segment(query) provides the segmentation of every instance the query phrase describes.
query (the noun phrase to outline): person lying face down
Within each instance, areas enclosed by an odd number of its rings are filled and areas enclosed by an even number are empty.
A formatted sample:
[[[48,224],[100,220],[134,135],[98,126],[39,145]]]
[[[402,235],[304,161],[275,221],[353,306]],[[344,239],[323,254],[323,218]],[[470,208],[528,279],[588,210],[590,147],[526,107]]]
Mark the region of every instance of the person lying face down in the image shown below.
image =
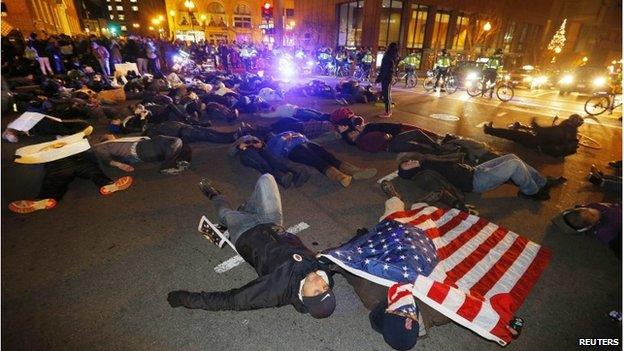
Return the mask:
[[[200,182],[200,189],[212,201],[218,212],[221,223],[228,227],[229,238],[234,244],[238,252],[257,272],[259,277],[241,287],[222,292],[203,292],[173,291],[168,294],[167,300],[172,307],[185,307],[191,309],[202,309],[211,311],[230,310],[250,310],[291,305],[300,313],[309,314],[315,318],[328,318],[333,312],[337,303],[332,289],[333,283],[328,270],[317,259],[314,253],[305,246],[298,237],[285,231],[281,224],[283,216],[279,191],[273,175],[265,174],[259,177],[255,188],[248,201],[237,210],[233,210],[226,198],[206,178]]]

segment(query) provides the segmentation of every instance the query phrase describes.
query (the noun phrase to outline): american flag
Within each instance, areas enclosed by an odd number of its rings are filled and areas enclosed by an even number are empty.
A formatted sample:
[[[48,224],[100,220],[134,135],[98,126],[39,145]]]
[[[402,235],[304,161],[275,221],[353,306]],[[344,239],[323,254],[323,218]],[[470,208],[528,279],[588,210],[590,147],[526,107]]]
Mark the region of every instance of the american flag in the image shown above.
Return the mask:
[[[413,205],[412,210],[396,212],[388,216],[367,234],[360,235],[338,248],[325,252],[324,256],[350,272],[376,283],[390,287],[396,283],[412,283],[414,296],[436,310],[487,339],[495,341],[504,346],[511,341],[511,336],[506,327],[550,260],[550,251],[508,230],[479,217],[454,209],[442,209],[422,203]]]

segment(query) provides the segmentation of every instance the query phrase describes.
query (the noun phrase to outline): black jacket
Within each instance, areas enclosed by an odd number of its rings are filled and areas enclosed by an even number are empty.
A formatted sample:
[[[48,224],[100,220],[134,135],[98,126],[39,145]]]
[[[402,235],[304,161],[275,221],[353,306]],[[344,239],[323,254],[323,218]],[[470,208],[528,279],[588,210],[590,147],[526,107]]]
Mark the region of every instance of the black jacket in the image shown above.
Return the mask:
[[[378,76],[376,80],[377,83],[388,84],[392,81],[392,79],[394,72],[394,58],[389,55],[384,55],[380,66]]]
[[[308,273],[319,270],[326,270],[316,258],[313,252],[306,248],[298,237],[284,231],[283,227],[272,224],[261,224],[243,233],[236,242],[237,251],[256,271],[260,277],[241,287],[222,292],[208,292],[192,293],[182,301],[185,307],[215,311],[220,310],[248,310],[272,307],[279,307],[292,304],[299,313],[307,313],[307,309],[298,296],[300,283]],[[330,286],[334,284],[330,281]]]

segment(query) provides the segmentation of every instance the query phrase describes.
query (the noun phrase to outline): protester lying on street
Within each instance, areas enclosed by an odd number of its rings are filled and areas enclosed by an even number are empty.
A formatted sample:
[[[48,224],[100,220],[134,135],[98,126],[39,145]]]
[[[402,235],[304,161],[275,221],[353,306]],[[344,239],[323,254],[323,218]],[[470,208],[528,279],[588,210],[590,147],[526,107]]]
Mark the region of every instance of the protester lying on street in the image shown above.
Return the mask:
[[[542,127],[534,119],[529,127],[518,122],[513,123],[509,128],[493,128],[493,122],[484,125],[484,133],[502,138],[509,139],[527,147],[531,148],[555,157],[563,157],[574,154],[578,148],[578,129],[583,123],[583,118],[577,114],[573,114],[567,119],[557,125]]]
[[[337,94],[333,87],[332,87],[323,81],[315,79],[312,81],[292,87],[289,91],[289,94],[296,96],[312,97],[316,97],[326,99],[332,99],[336,100],[339,104],[343,105],[347,105],[349,103]]]
[[[357,81],[353,80],[348,81],[342,81],[337,84],[335,89],[338,99],[343,99],[349,104],[362,103],[377,102],[379,98],[379,94],[373,91],[371,84],[363,88]]]
[[[622,208],[620,203],[591,203],[585,205],[575,206],[575,208],[566,210],[557,215],[552,221],[556,228],[561,232],[565,234],[588,234],[594,237],[604,244],[611,248],[621,261],[622,231]]]
[[[436,156],[414,153],[404,155],[399,161],[398,175],[405,179],[413,179],[416,174],[423,170],[434,170],[463,192],[471,192],[482,193],[494,189],[510,180],[519,188],[518,196],[529,199],[541,201],[550,199],[549,191],[551,187],[560,185],[566,181],[564,177],[555,178],[545,177],[532,167],[513,154],[508,154],[494,159],[473,167],[457,159],[453,160],[449,155]]]
[[[613,175],[605,174],[594,165],[592,164],[588,179],[589,182],[600,187],[609,192],[617,194],[621,194],[622,190],[622,175]]]
[[[115,167],[127,172],[135,171],[133,165],[140,162],[161,162],[159,171],[163,174],[173,175],[181,173],[189,168],[192,154],[190,147],[179,138],[159,135],[152,138],[146,137],[135,137],[117,138],[111,134],[105,134],[102,138],[103,142],[93,145],[92,148],[98,159],[105,165]]]
[[[26,112],[8,125],[2,135],[2,139],[12,143],[19,142],[19,135],[32,136],[59,136],[68,135],[80,132],[90,126],[88,122],[81,120],[63,120],[35,112]]]
[[[314,253],[304,245],[298,237],[285,231],[283,227],[283,217],[280,194],[274,177],[265,173],[258,180],[251,196],[239,210],[235,210],[225,197],[206,178],[200,182],[200,189],[213,203],[218,213],[221,223],[228,228],[229,240],[234,243],[237,251],[256,271],[259,277],[239,288],[221,292],[206,292],[170,291],[166,299],[173,308],[182,306],[191,309],[203,309],[211,311],[228,310],[249,310],[283,306],[291,304],[299,313],[307,313],[316,318],[327,318],[334,312],[336,301],[332,290],[333,282],[327,270],[316,258]]]
[[[305,135],[309,139],[314,139],[319,137],[328,133],[334,133],[335,129],[332,123],[328,121],[319,121],[315,120],[303,121],[293,118],[277,118],[274,122],[267,126],[263,125],[257,125],[254,127],[245,124],[250,131],[250,133],[264,140],[271,134],[278,134],[283,132],[292,131]]]
[[[55,141],[37,144],[21,148],[16,151],[16,162],[26,164],[44,164],[45,173],[39,193],[35,199],[14,201],[9,204],[9,209],[14,212],[23,214],[41,210],[48,210],[54,208],[68,190],[68,186],[76,177],[91,180],[98,188],[102,195],[108,195],[128,188],[132,183],[132,178],[128,176],[122,177],[114,181],[104,174],[97,162],[93,154],[89,151],[90,145],[84,137],[90,134],[94,130],[90,126],[85,131],[65,137]]]
[[[287,158],[295,162],[304,164],[313,167],[333,181],[338,182],[344,187],[348,187],[353,179],[357,180],[373,178],[377,172],[374,168],[363,169],[347,162],[339,160],[331,153],[321,146],[311,141],[304,135],[296,132],[288,131],[276,135],[270,138],[267,142],[267,147],[273,154]]]
[[[235,131],[231,132],[221,132],[211,128],[194,125],[173,121],[168,121],[157,124],[148,123],[143,134],[150,137],[161,135],[180,138],[186,143],[205,141],[215,143],[231,143],[247,132],[244,128],[239,128]]]
[[[271,108],[271,112],[265,112],[257,114],[263,118],[282,118],[286,117],[293,118],[303,121],[315,120],[322,121],[329,120],[330,114],[309,108],[305,108],[295,105],[287,103]]]
[[[283,157],[274,155],[270,150],[266,148],[266,144],[256,137],[251,135],[246,135],[237,139],[228,151],[228,156],[234,156],[239,155],[240,161],[243,165],[254,169],[263,174],[268,173],[274,176],[277,182],[285,188],[289,188],[292,185],[299,187],[306,183],[311,176],[305,166],[291,161]]]

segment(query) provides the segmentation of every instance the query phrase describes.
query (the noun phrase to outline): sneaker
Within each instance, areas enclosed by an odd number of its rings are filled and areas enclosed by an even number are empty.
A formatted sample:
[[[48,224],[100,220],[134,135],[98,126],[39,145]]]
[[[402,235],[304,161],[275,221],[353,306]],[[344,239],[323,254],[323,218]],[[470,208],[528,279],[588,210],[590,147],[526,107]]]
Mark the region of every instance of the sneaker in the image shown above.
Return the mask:
[[[6,129],[2,134],[1,136],[3,140],[5,140],[11,143],[17,143],[19,140],[17,133],[10,129]]]
[[[593,184],[598,186],[602,186],[604,181],[602,175],[598,173],[590,172],[588,177],[588,181]]]
[[[612,161],[608,163],[609,167],[615,169],[622,169],[622,160],[618,160],[616,161]]]
[[[125,176],[118,179],[113,183],[104,186],[100,188],[100,193],[105,196],[120,191],[125,190],[130,187],[133,181],[133,178],[129,176]]]
[[[550,196],[547,191],[542,191],[543,187],[542,189],[536,193],[531,195],[518,191],[518,196],[522,198],[529,199],[537,201],[542,201],[549,200]]]
[[[9,204],[8,208],[13,212],[23,214],[34,212],[40,210],[48,210],[54,208],[58,202],[55,200],[50,198],[48,199],[36,200],[32,201],[28,200],[23,200],[15,201]]]
[[[546,179],[546,186],[550,188],[555,187],[557,187],[563,184],[567,181],[567,178],[563,177],[564,176],[558,177],[553,177],[547,176]]]
[[[384,193],[389,198],[396,197],[400,199],[401,197],[400,195],[394,186],[390,181],[385,180],[381,182],[381,188]]]
[[[380,118],[390,118],[392,115],[392,113],[390,112],[386,113],[383,113],[378,116]]]
[[[187,161],[183,160],[176,162],[177,167],[182,170],[186,170],[190,169],[191,165],[191,163]]]
[[[212,182],[208,179],[207,178],[203,178],[198,184],[199,187],[203,194],[211,200],[214,196],[222,194],[221,193],[221,192],[213,186]]]

